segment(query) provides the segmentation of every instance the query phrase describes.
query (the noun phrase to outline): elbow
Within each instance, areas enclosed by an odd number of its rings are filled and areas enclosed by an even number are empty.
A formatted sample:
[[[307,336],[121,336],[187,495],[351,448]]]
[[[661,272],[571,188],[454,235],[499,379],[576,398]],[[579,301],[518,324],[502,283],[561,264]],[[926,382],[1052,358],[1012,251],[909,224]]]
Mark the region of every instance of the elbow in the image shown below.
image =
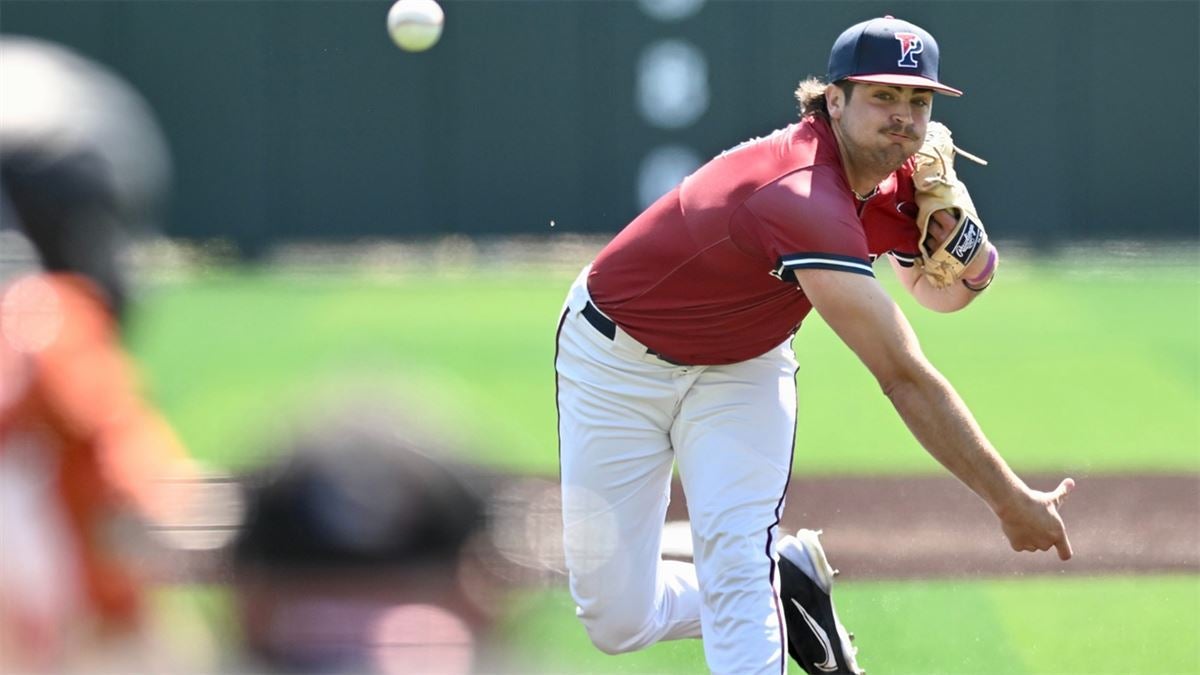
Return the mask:
[[[876,379],[879,386],[883,394],[889,399],[894,401],[917,382],[917,378],[916,373],[906,370],[896,370],[883,374],[877,374]]]
[[[927,309],[943,314],[950,314],[961,310],[968,306],[977,294],[962,289],[950,288],[937,290],[929,289],[928,293],[923,294],[917,298],[920,304]]]
[[[921,303],[924,308],[942,314],[950,314],[955,312],[962,308],[962,306],[958,306],[935,302],[930,302],[926,303]]]
[[[937,376],[936,371],[933,367],[917,350],[903,358],[899,358],[891,362],[890,367],[873,373],[883,394],[894,402],[903,397],[907,393],[921,388],[922,384]]]
[[[965,308],[969,303],[966,302],[962,303],[956,303],[936,304],[932,306],[927,306],[927,308],[938,313],[945,314],[949,314],[957,312]]]
[[[902,378],[890,377],[892,378],[879,378],[877,381],[883,394],[890,400],[895,400],[899,392],[905,387],[906,383]]]

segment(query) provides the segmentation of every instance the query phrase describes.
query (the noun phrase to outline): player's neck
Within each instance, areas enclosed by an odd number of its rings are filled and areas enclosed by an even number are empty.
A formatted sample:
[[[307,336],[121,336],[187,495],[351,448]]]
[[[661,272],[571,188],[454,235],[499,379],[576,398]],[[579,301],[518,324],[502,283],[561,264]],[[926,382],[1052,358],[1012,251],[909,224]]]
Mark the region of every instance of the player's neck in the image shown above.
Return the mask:
[[[872,196],[882,181],[891,173],[883,171],[876,168],[864,167],[854,161],[851,155],[843,148],[839,148],[847,181],[851,189],[860,200],[864,200]]]
[[[854,146],[844,138],[837,123],[831,123],[831,127],[837,140],[838,150],[846,179],[851,189],[860,201],[864,201],[874,195],[879,185],[891,172],[882,170],[877,167],[864,166],[862,162],[855,162],[853,155],[849,150]]]

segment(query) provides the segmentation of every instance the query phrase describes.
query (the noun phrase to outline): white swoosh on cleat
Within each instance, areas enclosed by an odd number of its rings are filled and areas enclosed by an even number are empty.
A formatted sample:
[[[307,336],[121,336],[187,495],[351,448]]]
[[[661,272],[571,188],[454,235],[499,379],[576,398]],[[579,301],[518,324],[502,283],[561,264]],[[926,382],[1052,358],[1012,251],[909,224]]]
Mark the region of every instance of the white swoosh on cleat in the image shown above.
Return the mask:
[[[834,672],[838,668],[831,644],[828,635],[823,629],[811,616],[796,599],[792,598],[790,600],[799,611],[821,644],[825,652],[825,657],[824,661],[814,664],[816,668],[824,672]]]

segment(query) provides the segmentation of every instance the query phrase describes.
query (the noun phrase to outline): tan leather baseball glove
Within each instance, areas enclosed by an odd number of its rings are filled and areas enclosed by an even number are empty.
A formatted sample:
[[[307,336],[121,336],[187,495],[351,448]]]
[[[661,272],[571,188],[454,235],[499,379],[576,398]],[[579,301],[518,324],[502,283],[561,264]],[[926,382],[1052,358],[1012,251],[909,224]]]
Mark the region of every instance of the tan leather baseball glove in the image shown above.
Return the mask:
[[[985,247],[987,236],[965,185],[958,179],[953,166],[955,153],[986,166],[985,161],[956,147],[953,143],[950,130],[943,124],[931,121],[928,125],[925,141],[914,157],[915,170],[913,176],[918,211],[917,224],[920,229],[920,255],[916,263],[931,284],[937,288],[946,288],[962,277],[964,271]],[[944,208],[956,217],[956,224],[941,242],[930,241],[929,229],[933,214]]]

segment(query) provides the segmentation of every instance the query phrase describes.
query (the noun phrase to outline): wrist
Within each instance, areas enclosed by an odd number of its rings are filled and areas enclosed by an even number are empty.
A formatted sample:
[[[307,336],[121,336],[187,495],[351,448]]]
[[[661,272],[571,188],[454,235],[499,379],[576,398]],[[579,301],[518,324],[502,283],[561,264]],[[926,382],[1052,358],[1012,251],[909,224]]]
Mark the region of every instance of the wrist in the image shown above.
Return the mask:
[[[969,290],[975,292],[979,292],[985,289],[992,281],[998,266],[999,258],[998,252],[995,247],[989,243],[987,247],[988,251],[983,267],[972,276],[964,276],[961,280],[964,286]]]
[[[1012,517],[1014,513],[1021,512],[1029,500],[1028,491],[1024,486],[1013,485],[998,494],[984,496],[984,500],[999,519],[1006,520]]]

